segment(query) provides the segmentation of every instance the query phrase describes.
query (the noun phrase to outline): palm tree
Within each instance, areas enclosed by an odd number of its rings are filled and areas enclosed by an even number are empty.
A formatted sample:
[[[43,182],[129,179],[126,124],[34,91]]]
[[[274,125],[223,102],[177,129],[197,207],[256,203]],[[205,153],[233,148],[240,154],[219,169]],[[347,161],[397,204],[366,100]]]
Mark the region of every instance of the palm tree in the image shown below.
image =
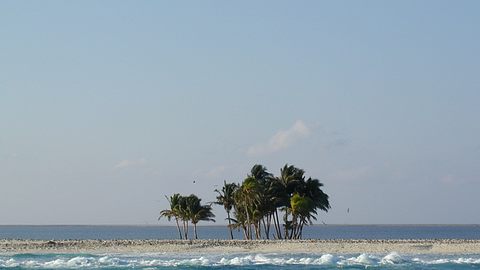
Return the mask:
[[[228,183],[224,180],[224,187],[223,185],[221,192],[217,189],[214,190],[219,194],[216,198],[217,200],[213,203],[220,205],[222,205],[227,213],[228,226],[230,234],[231,239],[233,239],[233,235],[232,228],[230,213],[235,202],[234,199],[234,194],[236,190],[238,187],[238,185],[234,183]]]
[[[259,164],[255,164],[252,168],[251,170],[251,174],[247,176],[252,177],[262,184],[268,179],[274,176],[266,170],[268,169],[264,166]]]
[[[270,176],[265,183],[263,190],[264,203],[266,207],[267,222],[265,230],[266,238],[269,239],[269,232],[272,222],[275,230],[274,236],[278,239],[282,239],[282,235],[281,230],[277,209],[283,205],[282,202],[286,200],[286,195],[283,187],[278,180]]]
[[[303,228],[305,224],[310,224],[312,219],[316,219],[317,209],[324,211],[328,211],[330,209],[329,196],[323,192],[321,188],[324,185],[316,179],[309,178],[305,181],[305,171],[294,166],[286,164],[280,171],[280,176],[276,179],[281,186],[282,190],[278,191],[279,201],[278,205],[282,207],[285,212],[284,219],[284,238],[301,238]],[[292,218],[289,220],[290,214]]]
[[[182,196],[180,194],[176,193],[169,197],[165,196],[170,205],[170,209],[166,209],[161,211],[158,219],[160,220],[161,217],[166,217],[169,222],[173,217],[175,220],[176,224],[179,235],[179,238],[182,239],[182,233],[179,224],[178,220],[180,216],[179,202],[180,202]]]
[[[233,206],[233,218],[231,218],[231,219],[233,223],[229,226],[233,229],[238,229],[236,230],[242,229],[244,237],[244,239],[248,239],[247,234],[247,224],[246,217],[244,209],[243,204],[236,201],[234,205]],[[235,195],[238,194],[238,190],[235,194]]]
[[[238,209],[243,209],[245,213],[246,219],[246,226],[247,224],[246,231],[247,239],[251,239],[252,237],[251,231],[252,219],[256,206],[259,200],[258,186],[258,182],[252,177],[247,177],[242,183],[235,193],[235,203],[239,205]]]
[[[255,164],[252,168],[250,173],[248,177],[254,178],[257,183],[258,200],[253,213],[253,224],[255,228],[256,232],[256,237],[261,239],[261,232],[262,224],[264,229],[266,238],[269,239],[269,235],[271,219],[273,211],[272,210],[271,194],[267,192],[273,175],[266,170],[268,169],[264,166],[259,164]]]
[[[169,221],[173,218],[175,218],[176,223],[180,239],[188,239],[189,231],[189,222],[193,223],[194,229],[194,233],[195,239],[198,239],[197,226],[198,221],[211,221],[215,222],[214,218],[215,216],[212,211],[211,205],[201,205],[201,199],[196,196],[197,195],[192,194],[188,196],[182,196],[177,193],[168,198],[166,195],[167,201],[168,199],[170,205],[170,209],[161,210],[159,219],[162,217],[166,217]],[[182,230],[180,229],[179,220],[182,220],[183,224],[183,238],[182,235]]]
[[[291,230],[292,222],[288,220],[289,212],[291,207],[290,203],[290,199],[293,195],[293,194],[297,187],[301,182],[304,178],[304,171],[301,169],[294,167],[296,166],[286,164],[283,168],[280,169],[280,175],[277,179],[281,186],[283,190],[281,190],[279,196],[281,201],[280,204],[285,212],[284,217],[284,238],[287,239],[289,235],[289,230]]]
[[[319,180],[317,179],[308,178],[306,182],[305,183],[305,196],[307,196],[312,199],[313,202],[316,208],[318,208],[323,211],[327,212],[329,211],[327,210],[331,208],[329,201],[329,197],[326,193],[325,194],[321,188],[323,187],[323,183],[319,182]]]
[[[212,209],[210,205],[201,205],[201,199],[196,196],[196,195],[193,194],[187,197],[186,198],[186,204],[188,216],[190,220],[194,227],[194,235],[195,239],[198,239],[197,227],[197,223],[200,221],[211,221],[215,222],[216,221],[212,218],[216,216],[212,213]]]
[[[302,181],[297,187],[296,191],[303,200],[297,200],[297,213],[300,214],[294,217],[296,223],[295,231],[291,234],[293,238],[301,238],[304,225],[312,223],[312,219],[316,220],[317,209],[319,209],[326,212],[330,209],[329,196],[322,191],[323,184],[317,179],[308,178],[306,181]],[[293,214],[293,203],[291,200],[292,212]]]
[[[190,212],[188,208],[188,201],[190,196],[186,197],[184,196],[180,196],[178,204],[178,208],[179,218],[182,220],[183,226],[184,239],[188,240],[189,230],[189,225],[188,223],[190,219]]]
[[[295,193],[290,200],[292,217],[292,223],[293,223],[289,238],[292,239],[300,239],[303,231],[303,227],[307,222],[311,223],[311,218],[316,219],[314,215],[317,214],[315,205],[312,199],[306,196],[301,196],[297,193]]]

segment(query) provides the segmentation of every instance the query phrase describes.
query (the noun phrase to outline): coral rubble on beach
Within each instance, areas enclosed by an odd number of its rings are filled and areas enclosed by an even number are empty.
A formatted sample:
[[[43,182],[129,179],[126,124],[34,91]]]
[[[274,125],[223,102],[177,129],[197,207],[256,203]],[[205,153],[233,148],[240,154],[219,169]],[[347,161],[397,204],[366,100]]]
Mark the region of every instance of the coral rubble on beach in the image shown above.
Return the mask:
[[[0,240],[0,253],[41,253],[50,252],[57,253],[80,252],[98,253],[107,252],[137,253],[154,252],[168,252],[185,253],[200,252],[204,253],[215,252],[249,252],[310,253],[314,252],[323,253],[383,253],[395,251],[397,252],[422,254],[435,253],[439,254],[480,253],[480,240],[444,239],[428,239],[424,240],[298,240],[294,241],[274,240],[255,240],[251,241],[239,240],[124,240],[53,240],[49,241],[35,240]]]

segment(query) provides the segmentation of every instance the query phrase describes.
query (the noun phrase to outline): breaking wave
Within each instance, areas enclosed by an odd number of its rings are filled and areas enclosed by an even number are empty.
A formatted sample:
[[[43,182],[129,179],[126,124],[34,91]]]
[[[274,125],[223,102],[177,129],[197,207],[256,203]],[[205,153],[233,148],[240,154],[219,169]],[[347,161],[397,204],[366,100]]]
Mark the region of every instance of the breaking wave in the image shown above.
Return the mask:
[[[299,266],[310,266],[314,268],[319,265],[321,269],[353,267],[359,266],[363,268],[373,266],[381,269],[393,266],[401,266],[406,269],[434,269],[438,266],[467,266],[471,269],[480,267],[480,255],[459,256],[449,255],[432,255],[412,256],[402,255],[394,252],[385,255],[371,254],[342,255],[324,254],[218,254],[206,254],[202,256],[193,254],[181,255],[176,256],[171,254],[124,255],[118,254],[99,255],[79,254],[46,254],[42,255],[22,254],[7,256],[0,256],[0,268],[25,269],[89,269],[93,268],[102,269],[119,268],[150,269],[176,267],[187,267],[195,269],[196,267],[207,268],[213,267],[221,269],[233,266],[249,266],[249,269],[261,269],[261,266]]]

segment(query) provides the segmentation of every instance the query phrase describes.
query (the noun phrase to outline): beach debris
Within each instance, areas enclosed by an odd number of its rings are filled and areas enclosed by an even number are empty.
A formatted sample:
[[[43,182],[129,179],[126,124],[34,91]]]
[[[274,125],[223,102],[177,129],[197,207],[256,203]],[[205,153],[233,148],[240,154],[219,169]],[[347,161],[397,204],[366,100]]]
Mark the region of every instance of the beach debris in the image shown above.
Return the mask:
[[[47,245],[51,246],[55,246],[57,243],[55,241],[51,240],[50,239],[47,243]]]

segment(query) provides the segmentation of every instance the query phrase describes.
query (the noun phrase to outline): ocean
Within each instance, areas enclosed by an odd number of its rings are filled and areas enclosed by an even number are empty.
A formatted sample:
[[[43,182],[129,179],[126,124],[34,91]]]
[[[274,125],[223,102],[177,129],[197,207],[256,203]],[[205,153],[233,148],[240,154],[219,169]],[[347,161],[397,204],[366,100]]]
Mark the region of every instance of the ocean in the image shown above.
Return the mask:
[[[480,269],[480,254],[472,254],[467,251],[462,254],[400,254],[393,252],[382,254],[370,254],[366,253],[348,254],[291,253],[287,251],[280,253],[204,253],[190,253],[174,254],[170,253],[102,254],[86,254],[82,253],[64,254],[28,254],[23,253],[13,254],[0,254],[0,269],[149,269],[187,269],[191,270],[222,269],[256,270],[265,269],[358,269],[429,270],[458,269]],[[319,239],[480,239],[480,226],[474,225],[319,225],[306,228],[304,238]],[[0,239],[38,239],[43,240],[82,239],[175,239],[177,235],[176,228],[168,226],[0,226]],[[227,239],[228,233],[224,226],[205,226],[199,228],[199,236],[203,239]]]
[[[480,239],[480,225],[315,225],[304,228],[304,239]],[[0,239],[24,239],[47,240],[84,239],[99,239],[103,240],[118,239],[178,239],[178,234],[175,226],[81,226],[77,225],[73,226],[9,226],[0,226]],[[228,239],[229,235],[227,228],[224,226],[198,226],[199,239]],[[234,231],[236,240],[242,238],[241,232]]]

